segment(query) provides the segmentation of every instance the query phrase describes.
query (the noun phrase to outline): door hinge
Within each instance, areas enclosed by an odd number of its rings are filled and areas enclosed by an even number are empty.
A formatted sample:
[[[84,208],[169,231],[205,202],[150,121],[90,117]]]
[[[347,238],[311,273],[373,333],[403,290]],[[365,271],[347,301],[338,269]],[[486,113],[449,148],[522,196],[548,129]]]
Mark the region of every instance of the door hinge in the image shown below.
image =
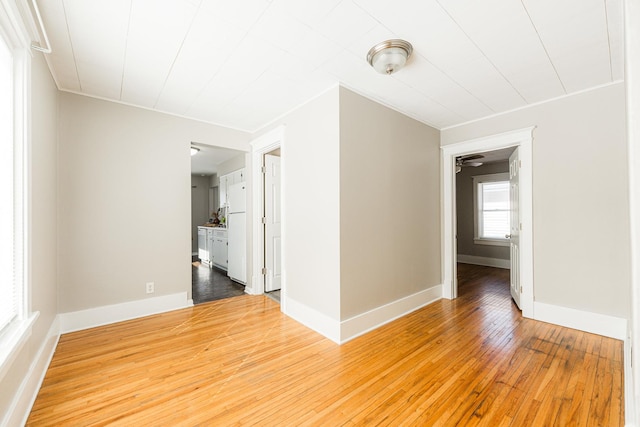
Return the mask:
[[[261,166],[261,172],[264,174],[266,174],[267,171],[266,166]]]
[[[523,288],[524,287],[520,286],[520,291],[521,295],[523,292]]]
[[[262,217],[261,220],[262,224],[266,224],[267,223],[266,218],[267,217]]]
[[[263,267],[261,270],[261,274],[264,275],[268,274],[267,273],[267,269]]]
[[[518,160],[518,167],[521,168],[522,168],[522,160]]]

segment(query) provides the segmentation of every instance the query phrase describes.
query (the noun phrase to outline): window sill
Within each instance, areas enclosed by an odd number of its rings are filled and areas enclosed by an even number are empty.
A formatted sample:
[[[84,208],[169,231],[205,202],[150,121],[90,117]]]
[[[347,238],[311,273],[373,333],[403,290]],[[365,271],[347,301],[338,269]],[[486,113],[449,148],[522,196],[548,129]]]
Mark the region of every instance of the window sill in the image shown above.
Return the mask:
[[[483,245],[498,246],[502,246],[506,247],[510,246],[510,241],[507,239],[492,239],[478,238],[474,238],[474,243],[477,244]]]
[[[27,318],[21,321],[18,321],[9,327],[7,331],[0,336],[0,381],[2,380],[8,371],[26,342],[31,335],[32,327],[39,315],[39,312],[34,312]]]

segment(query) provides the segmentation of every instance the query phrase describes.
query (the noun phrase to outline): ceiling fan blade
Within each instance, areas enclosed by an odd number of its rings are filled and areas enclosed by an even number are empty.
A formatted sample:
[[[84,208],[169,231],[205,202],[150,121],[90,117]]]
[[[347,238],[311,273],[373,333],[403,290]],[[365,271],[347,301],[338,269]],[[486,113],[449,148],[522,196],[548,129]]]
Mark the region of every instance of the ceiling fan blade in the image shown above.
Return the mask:
[[[463,161],[475,160],[479,159],[484,158],[484,156],[479,154],[471,154],[473,155],[469,155],[458,157]]]
[[[477,167],[480,166],[484,163],[480,162],[466,162],[462,165],[465,166]]]

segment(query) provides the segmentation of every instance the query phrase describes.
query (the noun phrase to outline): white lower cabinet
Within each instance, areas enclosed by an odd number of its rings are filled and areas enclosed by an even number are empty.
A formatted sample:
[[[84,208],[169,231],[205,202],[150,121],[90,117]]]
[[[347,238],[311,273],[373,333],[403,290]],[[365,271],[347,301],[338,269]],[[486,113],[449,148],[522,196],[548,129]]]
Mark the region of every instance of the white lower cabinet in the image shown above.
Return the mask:
[[[209,266],[211,266],[213,262],[214,250],[214,239],[215,241],[214,233],[214,229],[212,228],[208,228],[207,231],[207,243],[208,255],[207,259],[205,263]]]
[[[215,266],[227,271],[228,267],[228,243],[227,230],[223,228],[219,228],[202,226],[198,226],[198,257],[202,264],[209,266],[215,265]]]
[[[214,231],[213,250],[212,248],[213,256],[213,265],[227,271],[228,267],[228,244],[227,229],[216,229]]]
[[[198,257],[202,263],[208,263],[209,259],[207,227],[198,226]]]

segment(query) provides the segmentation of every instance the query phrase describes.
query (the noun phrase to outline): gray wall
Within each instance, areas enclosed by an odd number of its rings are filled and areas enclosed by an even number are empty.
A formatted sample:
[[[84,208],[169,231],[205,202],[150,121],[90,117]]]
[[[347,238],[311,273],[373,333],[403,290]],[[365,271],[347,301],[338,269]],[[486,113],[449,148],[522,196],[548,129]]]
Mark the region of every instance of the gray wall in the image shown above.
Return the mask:
[[[533,188],[534,296],[536,301],[608,315],[626,318],[629,312],[630,287],[628,170],[625,131],[625,90],[623,83],[619,83],[445,130],[441,133],[443,145],[537,125],[533,135]]]
[[[474,241],[474,225],[473,176],[505,172],[509,172],[509,165],[508,161],[487,164],[477,167],[463,167],[461,172],[456,175],[456,200],[457,222],[457,251],[458,255],[466,255],[507,260],[510,258],[510,248],[507,246],[499,246],[476,244]]]
[[[57,150],[58,118],[58,92],[41,53],[34,52],[32,60],[31,97],[31,160],[31,209],[30,234],[28,244],[31,249],[30,264],[28,274],[31,285],[31,310],[40,313],[33,326],[31,334],[0,383],[0,423],[9,409],[15,394],[21,391],[21,385],[25,386],[26,393],[30,393],[32,384],[24,384],[28,376],[30,365],[36,361],[41,347],[48,355],[55,342],[48,334],[58,312],[57,275],[58,241],[56,201],[58,193],[56,185],[58,173]]]
[[[71,94],[64,93],[60,95],[59,199],[58,208],[60,241],[59,272],[60,312],[68,312],[181,292],[191,295],[190,254],[191,250],[190,141],[248,151],[249,134],[151,111]],[[144,284],[149,281],[155,281],[155,294],[146,295]]]
[[[340,248],[341,283],[340,292],[341,319],[344,320],[418,292],[441,284],[440,227],[440,164],[439,131],[341,87],[340,96]]]
[[[191,205],[192,253],[197,253],[198,247],[197,235],[198,231],[197,226],[205,224],[210,217],[211,212],[209,212],[209,187],[211,180],[211,176],[205,176],[191,175]]]

